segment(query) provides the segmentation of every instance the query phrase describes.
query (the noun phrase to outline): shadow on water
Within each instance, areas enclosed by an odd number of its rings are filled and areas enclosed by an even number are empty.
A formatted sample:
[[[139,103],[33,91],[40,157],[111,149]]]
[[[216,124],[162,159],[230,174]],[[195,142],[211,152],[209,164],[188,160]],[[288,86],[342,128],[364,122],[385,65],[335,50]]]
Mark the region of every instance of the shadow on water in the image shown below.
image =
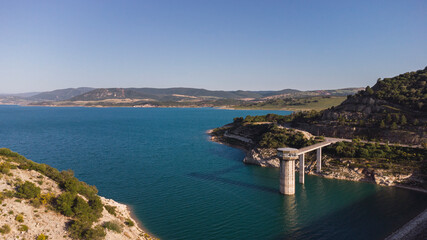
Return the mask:
[[[315,221],[305,225],[283,233],[273,239],[277,240],[294,239],[383,239],[416,216],[427,207],[426,204],[413,204],[423,202],[427,203],[427,194],[420,193],[418,194],[401,189],[385,188],[351,205],[344,208],[323,216]],[[405,217],[402,217],[402,212],[406,212]]]
[[[214,145],[215,146],[214,148],[210,148],[207,152],[209,155],[216,156],[221,158],[226,159],[229,161],[240,162],[242,162],[243,158],[244,158],[245,154],[243,151],[243,150],[226,146],[228,148],[224,148],[224,145],[218,144],[220,143],[214,143],[219,145],[218,146]],[[234,150],[230,152],[230,149],[232,149]]]
[[[214,175],[216,174],[211,174],[192,172],[194,173],[189,173],[188,176],[200,179],[224,183],[241,187],[244,187],[256,190],[275,194],[279,194],[278,190],[273,188],[262,186],[257,185],[244,182],[225,178]]]
[[[218,171],[213,172],[208,175],[211,175],[216,176],[224,174],[231,172],[233,172],[235,170],[240,169],[246,166],[242,165],[244,164],[240,164],[238,165],[232,166],[228,168],[223,169]]]

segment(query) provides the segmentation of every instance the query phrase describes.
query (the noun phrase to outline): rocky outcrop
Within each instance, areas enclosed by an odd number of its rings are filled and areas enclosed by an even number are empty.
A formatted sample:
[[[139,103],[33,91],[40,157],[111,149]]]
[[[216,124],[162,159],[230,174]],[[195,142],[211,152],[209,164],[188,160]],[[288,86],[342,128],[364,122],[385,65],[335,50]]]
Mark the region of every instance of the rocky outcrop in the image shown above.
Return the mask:
[[[280,161],[278,157],[277,156],[277,152],[275,149],[271,149],[267,148],[268,149],[262,148],[254,148],[246,154],[245,158],[243,160],[244,163],[249,164],[258,165],[264,167],[279,167]]]
[[[393,186],[408,182],[408,180],[415,182],[422,183],[422,179],[414,179],[411,174],[394,174],[387,170],[351,167],[351,160],[340,160],[341,164],[339,165],[333,163],[332,159],[325,155],[324,156],[322,166],[322,173],[316,173],[316,161],[306,158],[306,163],[305,174],[316,175],[327,178],[344,180],[369,182],[384,186]],[[280,161],[276,154],[277,153],[276,149],[266,148],[254,148],[246,153],[246,157],[242,160],[246,164],[257,165],[263,167],[268,167],[279,168]],[[300,170],[298,161],[296,164],[296,171]]]

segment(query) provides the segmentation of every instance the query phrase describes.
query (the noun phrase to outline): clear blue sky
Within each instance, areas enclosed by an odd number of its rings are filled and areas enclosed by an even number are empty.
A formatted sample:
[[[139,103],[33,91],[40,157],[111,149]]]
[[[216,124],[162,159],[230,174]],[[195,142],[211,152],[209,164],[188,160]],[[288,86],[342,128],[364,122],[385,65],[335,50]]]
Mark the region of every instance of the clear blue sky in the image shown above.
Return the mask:
[[[194,87],[215,90],[270,90],[292,88],[304,90],[337,88],[373,85],[378,77],[389,77],[405,72],[424,68],[427,64],[427,1],[398,0],[370,1],[338,1],[200,0],[189,1],[185,0],[95,1],[14,1],[0,0],[0,93],[10,93],[51,90],[61,88],[86,86],[96,87]]]

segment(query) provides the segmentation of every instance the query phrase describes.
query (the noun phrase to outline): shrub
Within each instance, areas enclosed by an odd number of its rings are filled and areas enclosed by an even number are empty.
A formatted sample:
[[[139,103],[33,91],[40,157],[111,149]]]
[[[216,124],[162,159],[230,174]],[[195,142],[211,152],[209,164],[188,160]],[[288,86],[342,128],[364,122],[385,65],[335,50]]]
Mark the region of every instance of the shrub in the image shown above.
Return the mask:
[[[72,216],[73,214],[72,205],[73,207],[74,199],[76,198],[76,194],[68,192],[66,192],[62,194],[56,199],[56,207],[63,215],[68,216]]]
[[[19,231],[23,232],[27,232],[29,229],[30,228],[26,225],[20,225],[18,228]]]
[[[17,191],[17,196],[21,198],[24,198],[29,199],[37,197],[39,194],[40,196],[41,189],[34,184],[34,183],[27,181],[25,181],[25,183],[18,186]]]
[[[87,229],[83,234],[83,239],[98,240],[104,239],[104,238],[106,235],[106,233],[103,227],[99,225],[94,228]]]
[[[136,224],[129,218],[128,217],[125,221],[125,224],[130,227],[134,226]]]
[[[42,204],[39,198],[34,198],[36,199],[31,199],[30,201],[31,205],[35,207],[35,208],[39,208]]]
[[[17,216],[16,214],[15,220],[21,223],[24,222],[24,216],[22,214],[18,214]]]
[[[10,172],[10,168],[11,168],[10,164],[6,162],[4,162],[0,164],[0,173],[7,174]]]
[[[92,213],[91,209],[88,203],[82,198],[78,196],[77,196],[74,201],[74,204],[72,209],[75,217],[83,221],[92,222],[95,220],[96,220],[96,218]]]
[[[69,223],[69,227],[67,229],[70,233],[70,237],[72,237],[74,239],[81,239],[83,238],[85,233],[91,228],[91,223],[85,222],[78,220],[74,220],[76,221],[72,221]]]
[[[107,221],[109,222],[104,222],[103,227],[110,230],[114,231],[118,233],[121,233],[122,231],[122,227],[120,223],[116,221]]]
[[[8,234],[11,230],[10,226],[8,224],[4,224],[0,229],[0,233],[3,234]]]
[[[115,206],[106,205],[104,206],[107,211],[108,212],[112,215],[116,216],[116,210],[115,212],[116,208]]]
[[[38,235],[36,239],[39,240],[47,240],[48,238],[48,236],[47,236],[42,233],[43,234]]]
[[[49,203],[53,202],[54,198],[55,198],[55,194],[53,193],[49,193],[45,194],[41,194],[38,198],[40,200],[41,204],[45,205]]]
[[[97,218],[95,220],[100,217],[101,217],[104,205],[103,207],[103,205],[101,200],[99,196],[94,196],[96,197],[91,198],[88,203],[92,210],[92,214]]]

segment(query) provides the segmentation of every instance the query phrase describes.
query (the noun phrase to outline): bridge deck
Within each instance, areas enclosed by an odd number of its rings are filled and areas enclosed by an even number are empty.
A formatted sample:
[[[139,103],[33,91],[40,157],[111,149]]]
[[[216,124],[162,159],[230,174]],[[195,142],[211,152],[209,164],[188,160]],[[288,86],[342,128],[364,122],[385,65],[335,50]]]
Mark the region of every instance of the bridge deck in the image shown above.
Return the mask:
[[[299,149],[297,154],[299,155],[318,149],[327,146],[336,142],[338,141],[332,140],[326,140],[326,141],[312,145]]]

